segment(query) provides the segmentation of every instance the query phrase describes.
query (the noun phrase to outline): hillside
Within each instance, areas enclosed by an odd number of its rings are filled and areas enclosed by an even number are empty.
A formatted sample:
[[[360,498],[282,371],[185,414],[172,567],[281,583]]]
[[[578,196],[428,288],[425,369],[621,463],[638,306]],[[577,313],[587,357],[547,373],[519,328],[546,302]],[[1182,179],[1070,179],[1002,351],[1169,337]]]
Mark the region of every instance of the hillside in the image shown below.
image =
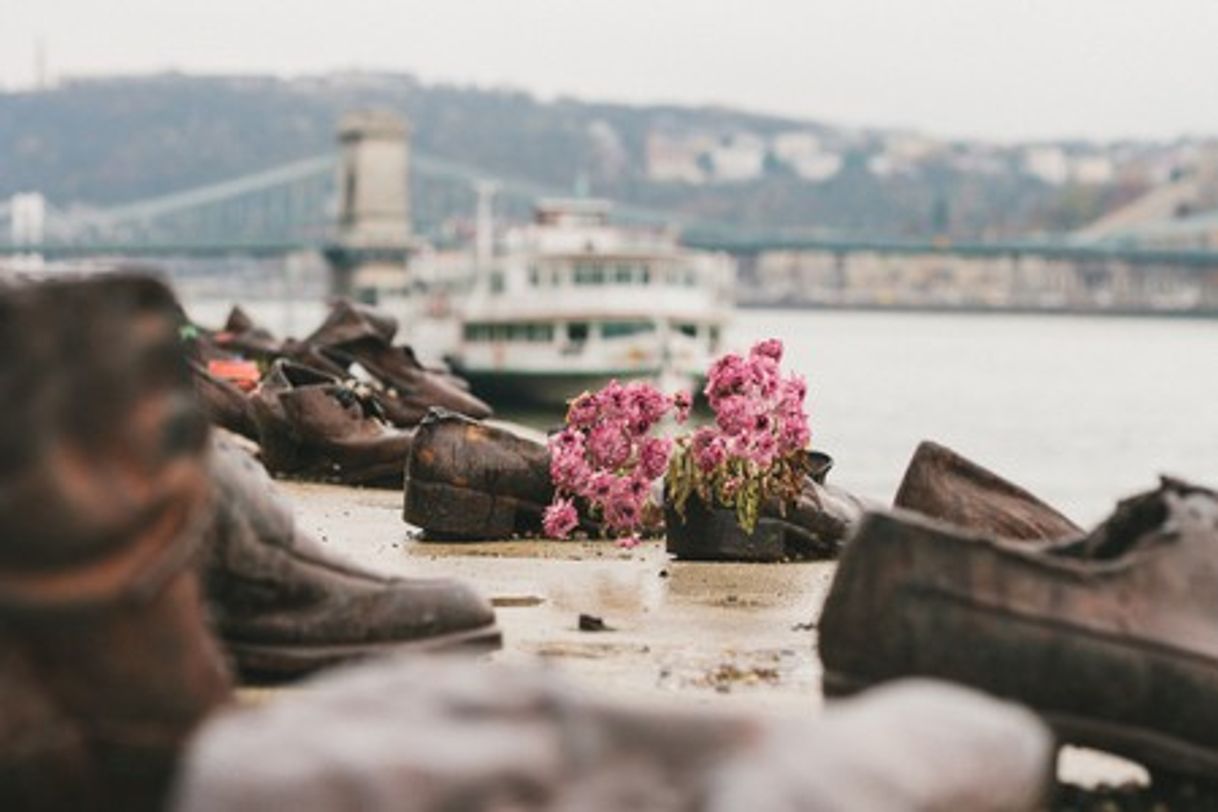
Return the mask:
[[[353,74],[283,80],[266,77],[200,77],[168,74],[74,81],[44,92],[0,93],[0,197],[36,188],[57,205],[118,203],[233,177],[332,149],[335,123],[344,110],[379,105],[400,111],[411,119],[416,150],[563,191],[581,185],[591,193],[705,220],[747,227],[895,236],[945,234],[959,238],[1000,237],[1073,228],[1129,199],[1170,169],[1179,145],[1039,145],[1024,147],[938,141],[914,134],[847,130],[819,124],[714,108],[650,107],[590,103],[568,99],[544,102],[520,92],[422,84],[407,75]],[[473,205],[471,190],[444,182],[417,180],[413,195],[419,229],[435,233],[451,219],[467,217]],[[523,212],[524,201],[504,204],[515,213]]]

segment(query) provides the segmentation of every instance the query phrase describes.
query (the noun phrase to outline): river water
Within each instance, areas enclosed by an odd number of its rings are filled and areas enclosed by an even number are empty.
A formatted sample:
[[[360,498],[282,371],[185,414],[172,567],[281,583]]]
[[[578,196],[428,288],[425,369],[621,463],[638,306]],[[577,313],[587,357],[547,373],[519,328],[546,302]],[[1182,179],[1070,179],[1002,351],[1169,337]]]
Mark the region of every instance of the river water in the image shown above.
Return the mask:
[[[787,366],[808,378],[814,445],[837,459],[831,481],[879,500],[890,501],[914,446],[923,438],[936,439],[1020,483],[1085,525],[1102,519],[1117,498],[1152,486],[1162,472],[1218,486],[1218,320],[1060,316],[771,310],[740,311],[728,336],[729,347],[746,348],[754,340],[774,336],[786,342]],[[248,308],[271,329],[298,336],[307,333],[322,316],[319,304],[262,302]],[[221,322],[227,303],[207,301],[189,306],[193,316],[206,325]],[[553,424],[559,415],[513,414],[532,423]]]

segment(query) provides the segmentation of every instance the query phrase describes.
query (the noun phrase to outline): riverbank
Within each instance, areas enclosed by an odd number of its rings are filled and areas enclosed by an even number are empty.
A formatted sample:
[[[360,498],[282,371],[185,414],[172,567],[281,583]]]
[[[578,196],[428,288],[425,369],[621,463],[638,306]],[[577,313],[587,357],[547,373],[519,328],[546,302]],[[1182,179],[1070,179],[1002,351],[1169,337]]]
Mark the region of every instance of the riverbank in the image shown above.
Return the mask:
[[[584,690],[632,702],[732,709],[750,713],[814,715],[821,709],[821,670],[816,651],[816,623],[836,565],[826,562],[771,565],[676,562],[669,559],[660,541],[649,541],[629,551],[607,542],[518,541],[438,544],[418,542],[415,530],[401,521],[401,492],[289,482],[281,484],[302,526],[335,553],[382,572],[403,576],[449,576],[468,581],[494,602],[505,643],[491,658],[504,662],[541,661],[560,670]],[[1124,761],[1089,751],[1066,749],[1060,768],[1065,779],[1086,785],[1146,780],[1144,771]]]

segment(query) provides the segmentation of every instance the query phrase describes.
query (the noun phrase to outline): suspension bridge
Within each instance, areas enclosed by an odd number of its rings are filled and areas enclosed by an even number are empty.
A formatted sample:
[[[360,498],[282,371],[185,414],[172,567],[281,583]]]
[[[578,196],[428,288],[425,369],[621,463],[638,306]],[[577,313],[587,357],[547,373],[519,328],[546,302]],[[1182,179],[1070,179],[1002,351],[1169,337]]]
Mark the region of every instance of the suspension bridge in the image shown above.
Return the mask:
[[[1117,242],[1023,241],[959,243],[937,240],[830,239],[820,234],[764,231],[682,217],[671,213],[621,203],[613,209],[618,220],[676,227],[690,247],[729,252],[741,260],[741,279],[756,301],[818,304],[851,301],[858,291],[895,302],[925,296],[928,289],[968,290],[1006,302],[1042,300],[1046,289],[1066,298],[1116,299],[1135,309],[1150,300],[1183,301],[1183,310],[1218,310],[1218,250],[1141,247]],[[343,153],[338,151],[306,158],[210,184],[113,206],[52,205],[41,201],[37,234],[22,230],[20,196],[0,203],[0,255],[37,255],[49,260],[100,257],[163,259],[247,258],[264,260],[304,251],[323,252],[334,245],[342,217]],[[491,182],[501,197],[526,201],[564,195],[567,191],[412,150],[408,163],[411,177],[445,180],[474,190]],[[1006,287],[994,294],[996,282]]]

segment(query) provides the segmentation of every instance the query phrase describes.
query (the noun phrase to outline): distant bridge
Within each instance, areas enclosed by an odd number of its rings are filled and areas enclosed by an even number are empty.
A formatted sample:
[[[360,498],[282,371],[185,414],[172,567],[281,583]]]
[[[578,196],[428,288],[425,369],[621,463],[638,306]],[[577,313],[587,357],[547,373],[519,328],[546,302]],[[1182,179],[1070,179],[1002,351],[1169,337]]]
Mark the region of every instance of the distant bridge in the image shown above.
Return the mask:
[[[303,250],[321,250],[333,232],[338,154],[330,152],[213,184],[109,207],[48,207],[41,244],[16,244],[6,241],[12,210],[7,201],[0,201],[0,255],[37,253],[49,259],[98,256],[155,257],[272,257]],[[810,252],[819,254],[872,255],[1016,260],[1025,257],[1090,265],[1112,263],[1210,271],[1218,268],[1218,250],[1163,250],[1050,241],[958,242],[935,240],[839,239],[788,231],[765,231],[683,218],[670,212],[629,205],[616,205],[615,214],[623,220],[676,226],[689,246],[728,252],[749,262],[772,252]],[[420,177],[448,179],[471,186],[489,180],[508,198],[530,200],[564,194],[562,190],[518,178],[507,177],[439,157],[413,152],[410,171]]]
[[[265,255],[321,247],[332,232],[336,214],[334,205],[338,155],[324,154],[205,186],[107,207],[46,207],[44,238],[39,245],[7,243],[12,208],[7,201],[0,202],[0,254],[37,253],[50,257],[121,254],[134,256],[179,255],[202,256],[247,253]],[[500,194],[513,199],[534,200],[563,194],[562,190],[518,178],[504,177],[442,158],[415,153],[411,157],[411,172],[421,177],[451,180],[473,187],[480,182],[493,181]],[[667,224],[681,221],[670,213],[622,204],[615,209],[623,219]]]

